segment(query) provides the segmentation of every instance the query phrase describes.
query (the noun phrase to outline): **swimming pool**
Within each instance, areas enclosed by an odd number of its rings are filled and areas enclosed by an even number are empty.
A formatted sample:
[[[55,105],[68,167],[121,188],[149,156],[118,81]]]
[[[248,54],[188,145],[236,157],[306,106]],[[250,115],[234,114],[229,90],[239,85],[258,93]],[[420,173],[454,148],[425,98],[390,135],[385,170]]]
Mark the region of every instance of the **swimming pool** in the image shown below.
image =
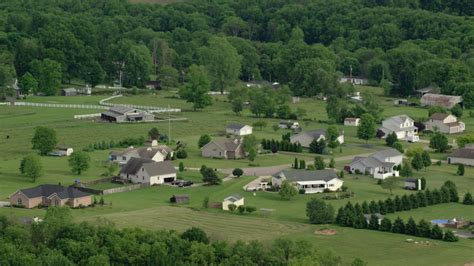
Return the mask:
[[[440,225],[449,224],[450,222],[449,220],[445,219],[434,219],[436,220],[431,220],[432,225],[433,224],[437,224]]]

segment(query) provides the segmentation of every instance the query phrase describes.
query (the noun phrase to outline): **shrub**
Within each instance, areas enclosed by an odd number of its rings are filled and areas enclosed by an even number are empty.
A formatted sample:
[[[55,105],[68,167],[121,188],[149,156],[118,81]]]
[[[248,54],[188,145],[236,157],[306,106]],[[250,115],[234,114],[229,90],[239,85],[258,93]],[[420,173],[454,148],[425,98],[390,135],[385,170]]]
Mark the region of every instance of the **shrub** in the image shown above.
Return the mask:
[[[185,163],[181,162],[179,164],[179,172],[183,172],[185,169],[184,164]]]
[[[334,220],[334,211],[333,207],[329,204],[320,199],[314,198],[313,198],[307,203],[306,210],[306,214],[312,224],[325,224],[332,223]]]
[[[240,205],[240,207],[239,205],[237,209],[239,213],[239,214],[243,214],[244,213],[246,209],[244,205]]]
[[[191,242],[193,241],[201,243],[208,244],[209,242],[209,238],[208,238],[206,233],[201,229],[200,228],[192,227],[181,234],[181,238],[187,240]]]
[[[229,204],[228,207],[229,211],[234,212],[237,207],[235,204]]]
[[[252,213],[256,211],[256,207],[252,206],[246,206],[245,209],[248,213]]]
[[[235,168],[232,172],[233,176],[234,176],[238,178],[244,174],[242,173],[244,173],[242,169],[238,168]]]
[[[451,230],[447,230],[444,235],[443,240],[443,241],[452,242],[457,242],[459,240],[457,236],[455,236],[453,232]]]
[[[188,155],[187,154],[186,150],[184,148],[180,148],[176,153],[176,157],[179,159],[183,159],[187,158]]]

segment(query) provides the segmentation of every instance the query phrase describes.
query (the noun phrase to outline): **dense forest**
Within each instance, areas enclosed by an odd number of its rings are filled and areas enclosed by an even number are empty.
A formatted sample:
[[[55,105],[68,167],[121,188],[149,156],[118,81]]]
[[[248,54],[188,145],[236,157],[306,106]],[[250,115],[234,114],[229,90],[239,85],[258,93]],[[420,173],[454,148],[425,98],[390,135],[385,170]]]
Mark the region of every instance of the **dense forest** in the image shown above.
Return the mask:
[[[194,64],[207,67],[213,90],[222,90],[234,84],[236,80],[264,80],[286,84],[295,95],[307,96],[336,94],[339,88],[338,78],[343,75],[366,76],[374,85],[383,85],[393,95],[409,95],[416,89],[434,84],[442,88],[442,93],[463,95],[468,106],[474,106],[474,18],[474,2],[447,0],[330,0],[260,0],[187,1],[167,5],[131,4],[124,0],[10,0],[0,2],[0,85],[6,85],[14,76],[19,78],[21,87],[49,95],[56,94],[61,83],[82,80],[93,85],[121,79],[126,87],[143,87],[150,78],[161,79],[163,87],[173,87],[184,80],[190,66]]]
[[[265,246],[258,241],[229,243],[221,241],[211,242],[205,232],[198,228],[191,228],[180,235],[173,231],[152,231],[137,229],[117,229],[108,221],[99,221],[95,225],[88,223],[71,223],[72,218],[69,208],[48,208],[44,221],[27,225],[19,223],[4,216],[0,216],[0,265],[89,265],[94,266],[117,265],[245,265],[312,265],[331,266],[343,265],[341,258],[333,254],[319,251],[309,243],[302,241],[293,241],[285,239],[276,240],[271,245]],[[355,259],[352,265],[366,265],[359,259]]]

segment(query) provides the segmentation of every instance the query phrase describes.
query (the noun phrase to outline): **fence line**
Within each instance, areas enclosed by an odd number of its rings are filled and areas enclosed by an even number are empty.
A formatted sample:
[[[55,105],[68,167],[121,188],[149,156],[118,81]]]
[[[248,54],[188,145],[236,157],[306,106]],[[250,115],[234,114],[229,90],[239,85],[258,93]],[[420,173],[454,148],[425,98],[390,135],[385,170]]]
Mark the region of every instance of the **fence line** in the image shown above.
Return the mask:
[[[123,106],[131,108],[145,110],[151,113],[155,113],[174,112],[181,112],[181,109],[177,108],[170,108],[151,106],[134,105],[128,104],[116,104],[108,103],[106,102],[112,99],[121,97],[124,95],[118,94],[120,95],[115,95],[99,101],[99,104],[103,106],[110,106],[108,107],[117,106]]]
[[[0,102],[0,105],[11,105],[11,103],[9,102]]]
[[[65,108],[84,109],[109,109],[109,108],[105,106],[95,105],[91,105],[71,104],[60,104],[42,103],[22,102],[14,102],[13,105],[18,106],[27,106],[42,107],[61,108]]]
[[[90,114],[78,115],[74,115],[74,119],[85,119],[90,118],[101,117],[101,113],[93,113],[95,114]]]

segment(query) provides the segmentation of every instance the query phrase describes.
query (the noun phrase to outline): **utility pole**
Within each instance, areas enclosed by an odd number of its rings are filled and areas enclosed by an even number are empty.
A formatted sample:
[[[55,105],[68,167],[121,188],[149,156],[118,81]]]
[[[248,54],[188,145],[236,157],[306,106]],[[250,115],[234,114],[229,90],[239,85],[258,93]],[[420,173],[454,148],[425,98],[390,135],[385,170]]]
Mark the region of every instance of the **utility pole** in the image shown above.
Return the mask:
[[[168,129],[169,134],[168,135],[168,145],[170,145],[171,141],[171,119],[170,112],[171,114],[170,109],[170,105],[168,105],[168,116],[169,114],[168,119],[169,117],[168,122],[169,122],[168,125],[169,126]]]

